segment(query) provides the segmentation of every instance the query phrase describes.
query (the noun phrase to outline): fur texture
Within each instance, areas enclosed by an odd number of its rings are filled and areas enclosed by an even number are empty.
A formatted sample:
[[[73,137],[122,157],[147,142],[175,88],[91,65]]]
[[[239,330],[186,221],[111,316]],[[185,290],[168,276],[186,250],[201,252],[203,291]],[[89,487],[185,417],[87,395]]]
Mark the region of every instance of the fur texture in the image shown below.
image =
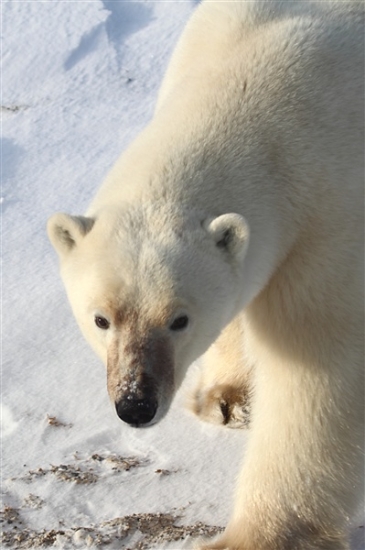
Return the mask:
[[[206,352],[204,368],[189,402],[202,419],[235,427],[245,425],[250,411],[249,444],[238,483],[233,513],[225,532],[215,542],[201,543],[200,549],[257,550],[348,550],[347,530],[363,495],[364,397],[363,234],[364,132],[363,60],[364,50],[363,2],[310,1],[220,2],[205,0],[196,10],[177,47],[163,83],[153,120],[115,165],[84,217],[57,214],[49,220],[49,236],[60,257],[62,275],[73,310],[84,334],[108,368],[108,391],[122,420],[139,425],[158,420],[166,411],[190,363]]]

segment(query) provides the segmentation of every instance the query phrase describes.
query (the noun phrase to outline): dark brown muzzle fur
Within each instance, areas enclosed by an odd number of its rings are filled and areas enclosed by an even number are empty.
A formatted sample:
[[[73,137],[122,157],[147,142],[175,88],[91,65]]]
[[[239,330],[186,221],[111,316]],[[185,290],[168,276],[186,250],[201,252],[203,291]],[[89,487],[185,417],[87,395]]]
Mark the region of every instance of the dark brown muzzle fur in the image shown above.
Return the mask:
[[[108,351],[107,374],[108,393],[115,404],[117,414],[125,422],[134,426],[138,426],[150,423],[155,417],[159,408],[165,409],[167,404],[171,401],[174,389],[174,371],[172,347],[167,336],[160,335],[155,331],[150,331],[149,336],[140,335],[136,332],[127,331],[128,333],[115,340]]]

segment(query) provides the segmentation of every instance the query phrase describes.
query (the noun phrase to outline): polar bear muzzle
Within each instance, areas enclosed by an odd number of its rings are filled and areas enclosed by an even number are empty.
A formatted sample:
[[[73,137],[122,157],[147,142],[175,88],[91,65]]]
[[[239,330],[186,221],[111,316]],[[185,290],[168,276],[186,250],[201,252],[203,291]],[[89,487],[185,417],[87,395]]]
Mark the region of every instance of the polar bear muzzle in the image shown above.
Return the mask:
[[[116,381],[116,372],[111,372],[108,368],[108,391],[111,399],[115,406],[118,417],[123,421],[132,426],[137,427],[150,423],[154,418],[159,407],[158,390],[158,386],[153,375],[147,375],[140,366],[136,368],[128,369],[120,376],[118,381]]]
[[[133,324],[124,327],[121,338],[116,338],[108,350],[107,369],[107,383],[109,396],[115,407],[118,417],[123,421],[135,427],[148,424],[153,420],[159,420],[167,410],[174,393],[174,372],[173,349],[167,337],[152,333],[148,334]]]

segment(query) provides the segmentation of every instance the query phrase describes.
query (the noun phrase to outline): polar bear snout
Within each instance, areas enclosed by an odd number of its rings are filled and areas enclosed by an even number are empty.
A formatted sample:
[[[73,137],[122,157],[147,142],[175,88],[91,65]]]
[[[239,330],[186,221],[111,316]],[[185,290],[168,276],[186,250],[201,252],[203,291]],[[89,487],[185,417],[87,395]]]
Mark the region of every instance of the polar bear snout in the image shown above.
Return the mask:
[[[152,421],[155,416],[158,406],[158,400],[153,396],[149,395],[142,399],[137,398],[131,395],[125,395],[120,401],[115,404],[117,414],[121,420],[133,426],[138,427],[142,424],[146,424]]]
[[[175,387],[174,382],[174,364],[173,349],[170,339],[155,331],[145,334],[138,328],[133,326],[122,331],[121,336],[115,339],[108,349],[107,360],[107,385],[109,396],[120,419],[130,425],[136,427],[159,421],[167,411],[172,399]]]
[[[150,423],[154,418],[159,407],[158,390],[154,377],[145,373],[140,368],[136,367],[134,371],[133,370],[127,373],[116,383],[115,377],[109,373],[108,378],[108,388],[110,397],[114,403],[117,415],[123,421],[132,426],[136,427]]]

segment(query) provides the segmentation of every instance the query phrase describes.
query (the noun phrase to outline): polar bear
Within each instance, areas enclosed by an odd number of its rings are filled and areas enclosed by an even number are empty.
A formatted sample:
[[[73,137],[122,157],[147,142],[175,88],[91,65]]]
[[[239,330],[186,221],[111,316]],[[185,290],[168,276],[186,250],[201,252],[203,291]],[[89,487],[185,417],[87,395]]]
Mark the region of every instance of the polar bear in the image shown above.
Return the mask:
[[[49,221],[48,234],[60,258],[61,272],[72,308],[83,333],[107,367],[107,389],[120,418],[131,425],[146,426],[162,418],[191,363],[205,353],[205,365],[192,396],[192,408],[202,419],[235,427],[250,423],[249,442],[235,497],[233,514],[224,533],[217,540],[200,543],[200,549],[257,550],[348,550],[348,528],[363,495],[364,398],[363,233],[364,134],[363,61],[364,49],[363,3],[347,1],[204,1],[195,11],[176,48],[162,86],[153,119],[116,164],[83,217],[56,213]]]

